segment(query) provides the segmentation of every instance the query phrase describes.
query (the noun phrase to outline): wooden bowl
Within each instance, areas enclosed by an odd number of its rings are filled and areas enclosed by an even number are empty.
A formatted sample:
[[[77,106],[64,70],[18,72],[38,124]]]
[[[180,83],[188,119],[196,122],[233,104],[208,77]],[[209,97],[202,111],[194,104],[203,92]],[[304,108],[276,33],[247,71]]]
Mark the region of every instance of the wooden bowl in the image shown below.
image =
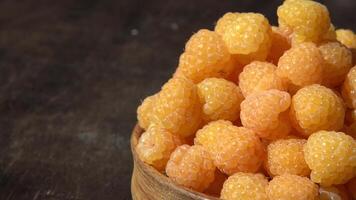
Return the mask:
[[[131,182],[131,191],[133,200],[219,200],[217,198],[193,191],[187,188],[179,186],[174,183],[167,177],[159,172],[154,168],[140,160],[135,150],[138,140],[144,130],[137,125],[136,125],[132,133],[131,138],[131,149],[133,157],[134,163],[134,167]]]

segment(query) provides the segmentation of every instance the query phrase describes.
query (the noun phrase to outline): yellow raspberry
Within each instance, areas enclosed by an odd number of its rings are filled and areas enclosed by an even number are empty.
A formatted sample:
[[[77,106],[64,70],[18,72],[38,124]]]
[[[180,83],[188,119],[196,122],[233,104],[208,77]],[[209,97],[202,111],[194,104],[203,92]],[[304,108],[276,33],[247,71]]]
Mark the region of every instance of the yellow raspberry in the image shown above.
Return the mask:
[[[171,154],[177,146],[181,145],[182,143],[181,139],[177,136],[172,134],[165,129],[157,125],[151,124],[147,130],[143,133],[139,139],[136,149],[138,155],[141,160],[150,165],[161,171],[165,169],[167,161],[169,160]]]
[[[325,187],[320,187],[319,190],[319,200],[337,200],[335,199],[342,200],[349,200],[348,194],[347,190],[344,185],[337,185],[339,186]]]
[[[297,86],[304,86],[316,83],[321,83],[322,79],[322,72],[324,63],[323,58],[319,50],[315,44],[311,43],[303,43],[293,47],[284,53],[284,55],[280,58],[278,63],[277,74],[282,77],[287,79],[293,84]]]
[[[274,177],[270,182],[266,190],[267,195],[270,200],[318,200],[318,186],[308,179],[308,178],[295,175],[287,174],[282,175]]]
[[[355,177],[349,181],[346,185],[347,189],[350,194],[352,199],[356,199],[356,177]]]
[[[345,110],[342,99],[334,92],[330,89],[320,85],[315,84],[303,88],[298,91],[292,98],[292,102],[290,115],[293,123],[292,124],[303,136],[308,136],[317,131],[322,130],[340,130],[343,126],[344,122]]]
[[[206,29],[202,29],[197,32],[198,33],[193,34],[186,44],[185,47],[185,52],[190,53],[194,55],[200,56],[202,59],[206,61],[206,64],[210,65],[214,65],[214,64],[227,62],[230,58],[230,53],[229,55],[228,50],[221,37],[221,36],[214,32]]]
[[[221,170],[216,170],[214,176],[214,180],[204,192],[206,194],[217,197],[220,197],[220,194],[223,187],[224,182],[227,180],[228,176],[220,171]]]
[[[200,192],[206,189],[212,183],[214,179],[215,167],[209,155],[209,153],[204,150],[204,148],[198,145],[191,146],[187,145],[183,145],[178,147],[171,155],[166,167],[166,173],[169,178],[178,184]]]
[[[183,78],[172,78],[163,86],[161,91],[159,92],[151,115],[151,119],[152,123],[159,124],[161,125],[169,131],[174,134],[180,135],[182,137],[186,137],[194,134],[201,124],[202,118],[202,114],[200,101],[198,96],[197,87],[190,80]]]
[[[220,198],[224,200],[268,200],[266,193],[266,188],[268,185],[268,181],[264,175],[260,174],[245,173],[239,172],[229,177],[225,183],[224,183]]]
[[[223,34],[222,32],[222,37],[226,44],[231,54],[235,54],[238,58],[238,60],[244,64],[249,61],[254,60],[265,60],[269,51],[271,44],[271,29],[270,25],[268,21],[263,15],[255,13],[240,13],[230,22],[225,24]]]
[[[271,36],[272,44],[269,53],[267,57],[267,61],[271,62],[275,64],[278,64],[279,59],[284,53],[286,51],[291,48],[291,45],[289,39],[286,35],[286,34],[281,31],[278,27],[274,27],[273,25],[272,29],[272,33]]]
[[[339,43],[337,42],[328,42],[330,43],[326,43],[319,46],[319,49],[324,59],[323,78],[323,83],[328,86],[331,87],[335,87],[340,85],[344,80],[346,75],[349,71],[352,66],[352,54],[350,50]]]
[[[288,86],[286,80],[276,75],[276,71],[277,67],[271,63],[258,61],[254,61],[244,67],[243,72],[239,76],[239,85],[243,94],[246,97],[251,94],[257,92],[268,90],[270,89],[287,90]]]
[[[151,95],[153,96],[146,97],[140,106],[138,107],[137,112],[138,124],[139,122],[140,127],[146,130],[149,126],[151,122],[152,108],[153,110],[155,100],[157,96],[158,95]]]
[[[198,84],[198,94],[203,105],[203,117],[207,122],[222,119],[233,121],[237,120],[239,118],[240,110],[240,105],[243,99],[243,96],[238,86],[235,85],[235,84],[224,79],[214,78],[208,78]]]
[[[277,12],[279,25],[282,27],[285,26],[290,27],[294,31],[293,38],[297,43],[304,42],[318,42],[323,35],[328,32],[330,26],[330,22],[329,13],[326,7],[318,2],[307,0],[299,0],[297,1],[286,1],[278,8]]]
[[[309,137],[307,142],[304,148],[304,153],[306,162],[311,170],[311,179],[313,182],[321,184],[323,186],[328,186],[336,184],[343,184],[345,183],[356,175],[356,144],[355,140],[351,137],[341,132],[327,131],[320,131],[313,134]]]
[[[220,120],[211,122],[198,131],[194,143],[200,145],[201,145],[210,153],[215,164],[221,171],[229,175],[239,171],[244,172],[256,172],[260,166],[265,153],[261,142],[254,132],[243,127],[236,127],[229,121]]]
[[[287,111],[291,103],[291,99],[289,93],[273,89],[269,90],[255,93],[246,97],[246,98],[241,104],[241,113],[240,115],[243,126],[249,128],[253,130],[262,138],[273,140],[285,137],[290,131],[290,126],[288,122],[288,118],[285,111]]]
[[[305,161],[304,156],[303,147],[307,140],[301,139],[281,139],[283,140],[278,140],[268,145],[267,152],[267,160],[266,165],[267,169],[271,175],[276,176],[276,175],[291,174],[302,176],[309,176],[310,170],[308,166]]]
[[[356,48],[356,36],[352,30],[344,29],[339,29],[337,30],[336,31],[336,36],[338,41],[349,48]]]
[[[185,53],[182,54],[179,61],[179,65],[175,74],[175,76],[183,76],[192,80],[195,84],[209,77],[225,77],[229,76],[234,69],[234,64],[231,60],[231,57],[225,44],[220,35],[212,31],[202,29],[196,33],[190,38],[185,47]]]
[[[346,77],[345,81],[343,85],[342,91],[342,95],[348,107],[351,108],[356,109],[356,66],[355,66],[351,68]]]
[[[235,13],[229,12],[225,14],[217,21],[214,31],[219,34],[222,35],[224,35],[225,32],[227,27],[231,26],[231,25],[237,18],[239,14],[240,13],[234,12]]]

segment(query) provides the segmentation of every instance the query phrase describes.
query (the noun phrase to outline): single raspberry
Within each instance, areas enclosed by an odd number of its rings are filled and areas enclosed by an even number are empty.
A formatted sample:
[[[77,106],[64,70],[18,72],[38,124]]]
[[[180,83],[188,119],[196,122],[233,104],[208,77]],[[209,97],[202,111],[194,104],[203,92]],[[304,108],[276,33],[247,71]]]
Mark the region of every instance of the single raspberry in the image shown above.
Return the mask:
[[[349,48],[356,48],[356,35],[352,30],[344,29],[339,29],[337,30],[336,31],[336,36],[338,41]]]
[[[222,39],[220,35],[213,31],[211,31],[206,29],[202,29],[197,32],[198,33],[193,34],[187,42],[185,46],[185,52],[191,53],[196,55],[200,55],[203,57],[210,57],[210,59],[206,59],[208,64],[215,64],[215,61],[226,61],[230,59],[229,55],[228,50]]]
[[[243,94],[246,97],[251,94],[257,92],[268,90],[270,89],[287,90],[288,86],[286,80],[276,75],[276,71],[277,67],[271,63],[258,61],[254,61],[244,67],[243,72],[239,76],[239,85]]]
[[[246,64],[252,60],[265,60],[269,51],[271,44],[271,29],[270,25],[268,21],[263,15],[255,13],[240,13],[230,21],[222,25],[224,31],[219,31],[222,35],[222,37],[226,44],[231,54],[235,54],[235,58],[236,57],[240,63]],[[219,23],[216,29],[219,29]]]
[[[284,53],[284,55],[280,58],[278,63],[277,74],[282,77],[289,79],[292,84],[299,86],[304,86],[309,85],[315,83],[321,83],[322,79],[323,62],[324,64],[323,58],[319,50],[315,44],[311,43],[303,43],[293,47]]]
[[[349,200],[347,189],[342,185],[337,185],[339,186],[325,187],[320,187],[319,190],[319,200]]]
[[[225,183],[224,182],[223,188],[221,194],[221,199],[228,200],[268,200],[266,193],[266,188],[268,185],[268,181],[264,175],[260,174],[245,173],[239,172],[229,177]]]
[[[222,35],[224,35],[225,31],[226,31],[227,27],[231,26],[231,25],[237,18],[239,14],[240,13],[234,12],[235,13],[229,12],[225,14],[217,21],[214,31],[219,34]]]
[[[230,75],[234,69],[234,64],[231,59],[231,57],[225,44],[220,35],[212,31],[202,29],[193,35],[186,44],[185,49],[185,53],[182,54],[180,58],[179,65],[175,74],[175,76],[183,76],[187,78],[192,80],[194,83],[198,83],[206,78],[211,77],[226,77]]]
[[[337,42],[330,42],[328,43],[322,44],[319,48],[320,51],[324,59],[323,78],[323,83],[328,86],[331,87],[335,87],[340,85],[344,80],[346,75],[349,71],[352,66],[352,54],[350,50],[339,43]]]
[[[278,64],[279,59],[284,53],[286,51],[291,48],[291,43],[290,45],[289,37],[284,33],[277,27],[273,26],[272,28],[272,32],[271,36],[272,42],[271,48],[267,57],[267,61],[271,62],[275,64]]]
[[[137,112],[138,124],[139,122],[140,127],[146,130],[149,126],[151,122],[152,108],[153,110],[155,100],[157,96],[158,95],[151,95],[153,96],[146,97],[140,106],[138,107]]]
[[[348,182],[346,185],[347,189],[350,194],[352,198],[352,199],[356,199],[356,177],[355,177],[349,181]]]
[[[157,169],[161,171],[165,169],[167,161],[169,160],[171,154],[175,149],[178,146],[182,144],[181,139],[177,136],[172,134],[165,129],[155,124],[151,124],[147,130],[141,136],[136,147],[136,151],[140,159],[146,163],[151,165]]]
[[[180,135],[182,137],[186,137],[195,133],[200,126],[202,118],[201,106],[200,101],[198,96],[197,87],[190,80],[183,78],[172,78],[163,86],[161,91],[159,92],[156,100],[155,101],[155,105],[152,111],[151,118],[152,123],[160,124],[169,131],[174,134]]]
[[[322,130],[340,130],[343,126],[344,122],[345,110],[342,99],[333,91],[330,89],[320,85],[315,84],[313,85],[307,86],[301,89],[294,95],[292,99],[292,103],[290,111],[290,116],[292,120],[292,124],[303,136],[308,136],[317,131]]]
[[[262,138],[273,140],[285,137],[290,131],[290,126],[288,121],[288,117],[286,112],[290,106],[291,100],[289,93],[273,89],[269,90],[255,93],[246,97],[246,98],[241,104],[241,112],[240,116],[243,126],[249,128],[253,130]]]
[[[220,120],[211,122],[196,133],[195,144],[201,145],[210,153],[215,164],[221,171],[229,175],[239,171],[244,172],[256,172],[259,168],[265,155],[264,149],[260,139],[256,136],[254,132],[243,127],[236,127],[229,121]]]
[[[308,166],[305,161],[304,156],[303,147],[307,140],[301,139],[281,139],[283,140],[278,140],[268,145],[267,152],[267,158],[266,167],[269,173],[274,176],[279,175],[288,174],[292,174],[302,176],[309,176],[310,170]]]
[[[286,1],[278,8],[277,12],[279,25],[282,27],[285,26],[290,27],[294,32],[293,39],[299,43],[302,42],[318,42],[323,35],[329,30],[330,24],[329,12],[325,6],[317,2],[308,0],[300,0],[296,1]]]
[[[341,132],[327,131],[320,131],[313,134],[309,137],[307,142],[304,148],[304,153],[306,162],[312,171],[311,172],[311,179],[313,182],[321,184],[323,186],[328,186],[336,184],[343,184],[345,183],[356,175],[356,142],[352,137],[345,134]]]
[[[355,66],[351,68],[346,77],[345,81],[343,85],[342,91],[342,95],[348,107],[351,108],[356,109],[356,66]]]
[[[220,197],[220,194],[223,187],[224,182],[227,180],[228,176],[220,171],[221,170],[217,170],[215,171],[214,180],[204,192],[206,194],[211,195],[216,197]]]
[[[222,119],[233,121],[237,120],[239,118],[240,110],[240,105],[244,97],[243,96],[240,90],[240,88],[233,83],[221,78],[208,78],[198,84],[198,92],[201,102],[203,105],[203,117],[206,122]]]
[[[191,146],[187,145],[183,145],[178,147],[171,155],[166,167],[166,173],[169,178],[178,184],[200,192],[206,189],[212,183],[214,179],[215,167],[209,155],[209,153],[204,150],[204,148],[198,145]]]
[[[308,178],[295,175],[287,174],[276,176],[270,181],[266,191],[268,198],[272,200],[318,200],[318,186],[315,184]]]

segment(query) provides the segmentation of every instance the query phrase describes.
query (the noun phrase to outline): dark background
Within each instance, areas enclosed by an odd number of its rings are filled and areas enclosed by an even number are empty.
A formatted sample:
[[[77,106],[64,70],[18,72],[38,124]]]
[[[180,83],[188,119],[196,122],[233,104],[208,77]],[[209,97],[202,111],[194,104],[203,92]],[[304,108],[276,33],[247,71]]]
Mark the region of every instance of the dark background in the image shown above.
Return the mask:
[[[178,57],[183,50],[184,44],[191,34],[201,28],[212,28],[215,21],[227,11],[252,11],[264,13],[274,25],[276,21],[276,8],[282,1],[254,0],[237,0],[233,1],[211,0],[200,1],[188,0],[159,0],[155,1],[135,0],[122,1],[118,0],[60,0],[56,1],[0,0],[0,199],[13,200],[31,199],[35,200],[42,199],[58,200],[63,199],[77,200],[86,199],[130,199],[130,181],[132,162],[129,146],[129,137],[136,120],[136,108],[144,97],[159,90],[160,86],[169,78],[177,65]],[[335,26],[356,29],[356,0],[335,0],[327,2]]]

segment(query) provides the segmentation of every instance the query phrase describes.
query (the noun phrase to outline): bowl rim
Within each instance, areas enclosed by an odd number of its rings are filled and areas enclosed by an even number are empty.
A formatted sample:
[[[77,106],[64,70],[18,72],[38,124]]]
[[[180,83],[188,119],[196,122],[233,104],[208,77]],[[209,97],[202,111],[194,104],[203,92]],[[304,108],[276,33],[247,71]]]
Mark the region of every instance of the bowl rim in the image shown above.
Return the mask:
[[[158,182],[162,185],[164,185],[168,187],[166,188],[171,188],[174,190],[184,194],[192,198],[202,200],[218,200],[221,198],[218,198],[198,192],[182,186],[176,184],[170,179],[169,178],[158,171],[153,167],[145,163],[141,160],[139,159],[136,151],[135,148],[141,135],[144,131],[144,129],[140,127],[138,123],[137,122],[133,129],[131,136],[130,141],[131,152],[133,157],[134,162],[141,166],[143,166],[142,168],[144,172],[157,182]]]

